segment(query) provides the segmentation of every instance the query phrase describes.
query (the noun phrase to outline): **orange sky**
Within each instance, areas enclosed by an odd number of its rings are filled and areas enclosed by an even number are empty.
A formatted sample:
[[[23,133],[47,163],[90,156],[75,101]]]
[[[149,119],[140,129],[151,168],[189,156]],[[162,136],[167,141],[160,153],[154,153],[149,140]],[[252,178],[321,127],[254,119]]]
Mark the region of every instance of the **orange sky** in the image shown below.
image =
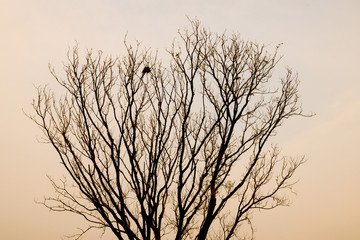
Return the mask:
[[[128,40],[137,39],[163,54],[163,49],[169,46],[176,35],[177,29],[187,25],[186,15],[198,17],[204,25],[218,32],[239,32],[243,38],[274,46],[283,41],[281,52],[284,56],[280,67],[289,66],[298,71],[301,81],[300,90],[305,111],[317,113],[312,119],[294,119],[285,124],[276,139],[286,154],[293,155],[307,154],[308,161],[296,175],[300,180],[296,187],[298,195],[291,197],[293,203],[290,208],[280,208],[255,215],[254,221],[257,231],[257,240],[275,240],[337,240],[341,239],[356,240],[360,239],[360,181],[359,126],[360,112],[360,60],[360,2],[356,0],[309,0],[297,1],[275,0],[222,0],[176,1],[157,0],[153,1],[137,0],[90,0],[64,1],[42,0],[0,0],[0,101],[1,111],[0,126],[1,130],[0,145],[0,240],[39,240],[60,239],[65,234],[74,233],[83,220],[70,214],[52,213],[42,206],[34,204],[34,200],[53,193],[45,174],[57,177],[65,173],[51,147],[37,142],[41,134],[34,124],[25,117],[22,111],[30,111],[31,100],[35,95],[34,84],[54,84],[47,67],[50,61],[60,73],[69,47],[78,41],[81,48],[101,49],[108,53],[120,55],[124,35],[128,32]],[[98,239],[95,234],[87,239]]]

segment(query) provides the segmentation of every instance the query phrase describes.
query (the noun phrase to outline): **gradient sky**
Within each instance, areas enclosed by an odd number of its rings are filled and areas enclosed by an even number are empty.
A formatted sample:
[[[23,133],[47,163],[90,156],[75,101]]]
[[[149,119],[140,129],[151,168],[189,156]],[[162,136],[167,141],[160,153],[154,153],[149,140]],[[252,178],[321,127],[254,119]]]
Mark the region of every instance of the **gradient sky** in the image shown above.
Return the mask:
[[[0,117],[0,240],[59,240],[65,234],[75,233],[76,227],[82,225],[82,219],[67,213],[54,213],[34,203],[35,199],[41,200],[43,196],[52,194],[52,189],[45,175],[58,176],[65,174],[53,149],[48,145],[37,143],[42,134],[33,123],[25,117],[22,111],[31,111],[30,103],[35,94],[34,85],[55,83],[48,71],[49,61],[61,73],[63,63],[66,59],[66,50],[78,41],[81,49],[102,49],[105,53],[119,56],[123,47],[122,42],[126,33],[130,42],[137,39],[163,54],[176,35],[178,29],[188,25],[186,15],[198,17],[205,26],[216,32],[238,32],[243,38],[274,46],[283,41],[281,52],[284,56],[279,67],[289,66],[299,73],[301,81],[300,89],[304,111],[317,113],[316,117],[290,120],[280,131],[276,139],[285,153],[293,156],[305,154],[309,160],[295,176],[301,180],[296,187],[297,196],[291,196],[292,206],[255,214],[256,240],[338,240],[360,240],[360,146],[359,141],[360,123],[360,0],[342,0],[197,0],[168,1],[122,0],[0,0]],[[95,235],[87,239],[98,239]]]

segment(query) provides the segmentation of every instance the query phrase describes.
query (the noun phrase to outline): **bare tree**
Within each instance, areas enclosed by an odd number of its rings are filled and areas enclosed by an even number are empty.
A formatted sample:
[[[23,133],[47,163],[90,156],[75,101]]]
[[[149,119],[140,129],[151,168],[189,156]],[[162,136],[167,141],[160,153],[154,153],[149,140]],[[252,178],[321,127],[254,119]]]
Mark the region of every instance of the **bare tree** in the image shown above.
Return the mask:
[[[269,209],[288,204],[287,195],[295,182],[292,178],[295,171],[304,161],[303,157],[297,158],[281,157],[278,147],[269,143],[284,120],[294,116],[303,116],[297,93],[298,77],[289,68],[282,79],[273,81],[272,73],[279,60],[278,47],[272,52],[268,52],[264,46],[240,39],[237,35],[215,34],[203,28],[197,20],[191,21],[191,28],[179,32],[179,43],[173,45],[169,52],[171,59],[169,67],[163,67],[155,55],[139,46],[127,46],[125,57],[116,59],[89,51],[82,63],[77,46],[68,53],[68,63],[65,67],[66,77],[62,80],[51,67],[50,72],[66,92],[59,99],[46,87],[38,87],[38,97],[33,101],[34,115],[30,116],[42,130],[46,139],[56,150],[71,180],[51,181],[56,192],[56,196],[45,198],[43,204],[53,211],[68,211],[82,216],[88,221],[89,227],[73,237],[79,238],[92,228],[110,229],[118,239],[246,239],[242,227],[251,227],[251,212],[256,209]]]

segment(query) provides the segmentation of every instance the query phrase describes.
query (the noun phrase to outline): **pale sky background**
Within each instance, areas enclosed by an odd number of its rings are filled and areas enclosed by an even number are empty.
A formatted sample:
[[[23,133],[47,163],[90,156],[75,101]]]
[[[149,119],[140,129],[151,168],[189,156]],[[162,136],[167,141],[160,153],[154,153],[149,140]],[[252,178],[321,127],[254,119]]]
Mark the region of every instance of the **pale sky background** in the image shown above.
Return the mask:
[[[38,143],[36,139],[41,137],[41,133],[35,125],[23,115],[22,109],[30,111],[30,103],[36,93],[33,85],[54,82],[47,68],[49,61],[61,72],[67,49],[78,40],[81,48],[103,49],[106,54],[121,55],[122,42],[127,31],[130,41],[137,39],[161,53],[169,46],[176,35],[178,29],[188,25],[186,15],[199,18],[205,26],[216,32],[238,32],[244,38],[274,46],[283,41],[281,52],[284,56],[280,67],[289,66],[298,72],[301,80],[300,89],[304,111],[317,113],[314,118],[289,120],[280,131],[277,140],[285,153],[296,156],[306,154],[308,161],[295,176],[301,180],[296,186],[297,196],[292,196],[293,205],[254,215],[257,240],[340,240],[360,240],[360,146],[359,142],[360,128],[360,0],[197,0],[168,1],[122,0],[0,0],[0,132],[0,240],[58,240],[65,234],[72,234],[83,223],[82,219],[67,213],[49,212],[45,207],[35,204],[34,200],[53,193],[45,174],[60,176],[65,172],[51,146]],[[98,239],[95,235],[85,239]]]

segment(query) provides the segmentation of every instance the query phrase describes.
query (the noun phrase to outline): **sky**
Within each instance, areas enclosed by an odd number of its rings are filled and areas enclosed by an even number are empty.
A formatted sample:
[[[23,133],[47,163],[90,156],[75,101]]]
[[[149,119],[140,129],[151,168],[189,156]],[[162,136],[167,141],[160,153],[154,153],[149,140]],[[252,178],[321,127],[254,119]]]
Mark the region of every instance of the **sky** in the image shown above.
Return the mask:
[[[288,66],[298,72],[301,83],[299,88],[305,113],[317,113],[315,117],[290,120],[280,130],[276,139],[285,154],[295,156],[305,154],[308,159],[295,176],[299,181],[295,188],[297,195],[291,196],[292,206],[253,214],[257,240],[317,240],[321,239],[332,240],[344,239],[355,240],[360,239],[360,178],[359,127],[360,111],[360,45],[360,2],[356,0],[227,0],[217,1],[211,0],[155,1],[137,0],[65,0],[61,1],[47,0],[0,0],[0,131],[0,240],[38,240],[61,239],[65,235],[75,233],[78,226],[83,226],[85,222],[80,218],[67,213],[55,213],[34,202],[54,193],[46,176],[59,176],[65,174],[53,149],[49,145],[38,143],[42,132],[22,113],[31,111],[31,102],[36,93],[35,86],[41,84],[54,84],[48,69],[48,62],[60,73],[65,62],[67,49],[78,42],[81,49],[91,48],[103,50],[107,54],[120,55],[125,34],[130,42],[136,39],[163,55],[176,36],[178,29],[189,25],[186,16],[197,17],[203,25],[215,32],[239,33],[242,38],[273,46],[283,42],[280,52],[283,56],[279,68]],[[98,239],[96,235],[85,239]]]

